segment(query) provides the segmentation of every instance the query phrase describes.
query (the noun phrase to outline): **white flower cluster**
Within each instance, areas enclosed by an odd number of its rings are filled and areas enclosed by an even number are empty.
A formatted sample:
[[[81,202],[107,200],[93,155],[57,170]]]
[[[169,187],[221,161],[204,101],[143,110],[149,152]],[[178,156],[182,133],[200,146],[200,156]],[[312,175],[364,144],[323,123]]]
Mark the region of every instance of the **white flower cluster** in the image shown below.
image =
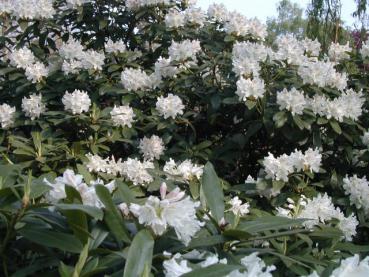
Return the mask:
[[[231,207],[229,210],[233,212],[235,216],[236,215],[243,216],[249,213],[249,207],[250,207],[249,203],[242,203],[242,199],[241,201],[238,196],[235,196],[227,203],[231,205]]]
[[[150,161],[146,161],[140,162],[137,158],[133,159],[129,158],[127,160],[122,163],[121,174],[127,178],[129,180],[135,185],[144,185],[152,182],[153,178],[147,170],[150,169],[154,169],[154,164]]]
[[[269,56],[274,56],[272,49],[267,47],[260,43],[246,42],[238,42],[233,45],[232,58],[233,70],[237,76],[240,76],[252,74],[254,77],[258,77],[260,68],[259,62],[264,60]]]
[[[156,109],[159,113],[162,116],[166,119],[170,117],[174,119],[175,119],[177,115],[183,115],[183,111],[185,107],[180,97],[177,96],[170,93],[169,93],[167,97],[165,97],[161,96],[157,98],[156,107]]]
[[[361,277],[369,276],[369,257],[364,258],[361,262],[358,254],[355,254],[354,256],[341,260],[340,266],[333,271],[330,277],[346,277],[350,276]]]
[[[4,12],[4,13],[8,13],[18,18],[33,20],[34,19],[48,18],[52,18],[56,12],[53,6],[53,1],[51,0],[2,0],[0,3],[0,14]]]
[[[304,93],[301,91],[296,90],[296,88],[292,88],[291,90],[283,89],[283,91],[277,93],[277,104],[279,105],[279,109],[282,110],[286,109],[286,110],[290,111],[292,115],[296,115],[295,114],[299,115],[303,114],[303,109],[307,106],[307,102],[305,98]]]
[[[174,1],[172,0],[126,0],[125,3],[126,6],[128,10],[135,10],[144,7],[158,5],[168,5],[172,3]]]
[[[317,149],[310,148],[303,153],[297,149],[289,155],[285,154],[275,158],[273,154],[269,153],[267,157],[263,159],[263,163],[265,170],[266,174],[266,178],[281,181],[288,182],[288,175],[294,172],[305,171],[315,172],[319,172],[321,164],[322,156]]]
[[[175,28],[182,27],[186,24],[191,23],[189,24],[194,24],[199,26],[203,26],[205,19],[206,21],[206,16],[204,12],[203,12],[201,8],[190,7],[190,8],[185,10],[181,12],[174,8],[170,9],[166,15],[165,18],[165,23],[168,28]]]
[[[107,53],[123,53],[127,51],[127,49],[125,43],[124,44],[123,40],[119,40],[115,42],[110,39],[108,39],[104,46]]]
[[[347,217],[345,217],[342,211],[332,203],[332,199],[325,193],[323,196],[320,194],[312,199],[307,199],[303,194],[296,205],[292,199],[288,199],[289,203],[288,208],[278,208],[278,215],[287,217],[309,219],[302,224],[307,228],[312,229],[316,225],[320,223],[327,224],[331,220],[336,218],[339,222],[337,226],[343,233],[344,237],[347,241],[351,241],[356,234],[356,228],[359,223],[354,213]]]
[[[329,58],[333,61],[338,61],[342,60],[347,59],[350,57],[348,53],[346,52],[351,52],[352,50],[353,49],[349,46],[349,42],[348,42],[344,45],[339,45],[341,44],[337,43],[332,42],[329,48],[328,52]]]
[[[361,48],[360,50],[360,54],[361,54],[363,59],[367,58],[368,56],[369,58],[369,38],[367,41],[363,43]]]
[[[347,73],[338,73],[334,67],[336,64],[328,61],[308,60],[301,63],[298,68],[298,74],[302,79],[304,84],[309,84],[314,85],[314,84],[320,87],[325,87],[327,86],[341,90],[344,90],[347,86]]]
[[[127,105],[123,105],[125,106],[114,106],[114,107],[110,113],[113,123],[116,126],[122,126],[122,127],[126,126],[130,128],[131,128],[134,121],[135,114],[132,108]]]
[[[230,12],[226,18],[224,25],[224,29],[227,34],[231,34],[237,36],[245,36],[250,35],[254,37],[259,39],[264,40],[267,34],[267,30],[266,25],[261,23],[258,19],[254,18],[255,19],[248,19],[243,15],[235,11],[234,12]]]
[[[73,74],[77,73],[81,69],[85,69],[102,70],[103,64],[104,66],[105,55],[96,51],[91,49],[89,50],[84,50],[84,46],[78,41],[70,37],[67,42],[63,42],[59,48],[59,53],[64,59],[63,63],[62,68],[65,74],[73,73]]]
[[[361,136],[362,143],[366,146],[369,147],[369,131],[365,131],[367,132],[364,132],[363,136]]]
[[[175,179],[176,176],[178,176],[184,180],[186,182],[192,180],[195,176],[199,181],[203,174],[203,165],[193,164],[190,160],[186,160],[182,162],[177,164],[174,160],[170,158],[170,160],[166,162],[166,163],[163,168],[164,172],[170,175],[168,179]]]
[[[67,169],[63,174],[63,176],[57,177],[54,181],[54,183],[49,182],[45,177],[44,183],[51,187],[51,189],[46,195],[46,199],[51,203],[56,203],[60,200],[66,198],[65,185],[71,186],[77,190],[80,193],[83,204],[100,208],[104,207],[104,206],[97,196],[94,185],[100,184],[104,185],[101,180],[97,180],[90,185],[90,186],[85,183],[82,175],[75,174],[73,170]],[[109,189],[111,193],[115,188],[115,182],[113,181],[104,186]]]
[[[129,209],[138,219],[140,224],[143,224],[150,227],[156,235],[161,235],[167,230],[168,226],[174,228],[177,237],[187,246],[191,239],[203,225],[196,217],[196,208],[200,206],[200,202],[194,202],[190,199],[191,198],[177,188],[167,194],[165,182],[163,183],[160,188],[161,199],[155,196],[150,196],[144,205],[130,204]]]
[[[80,114],[88,111],[91,104],[91,101],[89,97],[87,92],[76,89],[71,93],[70,94],[67,90],[62,99],[62,102],[64,105],[65,110],[68,111],[72,112],[74,114]]]
[[[90,2],[92,0],[66,0],[67,6],[71,8],[75,8],[79,6],[83,6],[82,5]]]
[[[97,173],[101,172],[114,175],[118,175],[118,173],[121,173],[123,164],[121,160],[122,159],[120,159],[116,161],[114,157],[102,159],[99,155],[86,154],[88,161],[86,164],[86,166],[90,172],[95,172]]]
[[[174,77],[180,70],[180,68],[175,66],[171,64],[171,58],[167,58],[159,57],[154,66],[155,66],[155,73],[157,76],[164,77]]]
[[[196,60],[196,54],[201,51],[200,41],[196,40],[187,40],[189,39],[178,42],[172,41],[171,45],[168,50],[169,58],[173,61],[185,61],[189,59]]]
[[[160,81],[155,73],[149,75],[144,71],[141,69],[139,69],[128,68],[121,72],[121,81],[122,83],[124,88],[130,91],[144,90],[145,91],[152,89],[156,87]]]
[[[1,127],[4,129],[8,128],[10,126],[14,123],[14,115],[16,111],[15,107],[12,107],[7,104],[3,103],[5,104],[0,105],[0,119]]]
[[[260,258],[258,256],[259,252],[253,252],[253,253],[241,259],[240,262],[245,268],[246,269],[238,270],[233,271],[226,277],[242,277],[246,276],[259,277],[273,277],[272,273],[270,273],[276,269],[277,268],[273,265],[267,266],[264,261]]]
[[[160,157],[164,152],[165,148],[163,140],[159,137],[155,135],[153,135],[149,138],[146,137],[146,136],[142,139],[141,139],[139,143],[139,147],[138,147],[141,153],[142,153],[145,160],[150,160],[159,159]]]
[[[237,81],[237,91],[235,92],[239,97],[239,101],[243,101],[245,102],[249,99],[253,100],[255,99],[262,98],[264,95],[265,89],[265,85],[263,80],[259,78],[255,77],[252,79],[246,79],[242,77]]]
[[[362,208],[365,212],[365,213],[369,215],[369,183],[366,177],[360,178],[356,176],[358,175],[355,175],[351,177],[346,176],[343,180],[343,186],[346,195],[349,195],[351,205],[355,205],[358,209]]]
[[[45,105],[42,101],[42,96],[40,95],[33,94],[28,97],[30,98],[24,97],[22,100],[22,109],[26,116],[31,118],[31,120],[33,120],[40,117],[40,116],[45,110]]]
[[[199,267],[204,268],[216,264],[227,264],[227,258],[219,259],[217,254],[210,253],[206,252],[200,252],[196,250],[193,250],[183,255],[177,253],[170,258],[170,259],[163,262],[165,277],[178,277],[193,270],[189,265],[187,259],[198,260],[204,260],[196,264],[196,268]],[[162,253],[166,256],[170,256],[171,254],[167,252]]]
[[[9,56],[11,64],[17,67],[17,68],[21,68],[25,70],[26,78],[34,83],[41,81],[42,78],[47,76],[49,72],[49,69],[42,63],[36,60],[36,58],[33,54],[31,50],[25,47],[18,49],[14,49],[10,56]]]
[[[349,89],[344,92],[338,97],[332,100],[327,99],[325,96],[319,95],[315,95],[313,98],[307,99],[308,103],[308,107],[314,112],[314,114],[326,117],[327,119],[334,118],[342,123],[344,117],[349,118],[355,121],[361,116],[363,111],[362,108],[365,102],[364,96],[362,92],[356,92],[351,89]]]
[[[226,7],[223,3],[214,3],[210,5],[209,6],[207,12],[208,17],[212,18],[217,21],[220,22],[225,22],[228,18],[229,13]]]

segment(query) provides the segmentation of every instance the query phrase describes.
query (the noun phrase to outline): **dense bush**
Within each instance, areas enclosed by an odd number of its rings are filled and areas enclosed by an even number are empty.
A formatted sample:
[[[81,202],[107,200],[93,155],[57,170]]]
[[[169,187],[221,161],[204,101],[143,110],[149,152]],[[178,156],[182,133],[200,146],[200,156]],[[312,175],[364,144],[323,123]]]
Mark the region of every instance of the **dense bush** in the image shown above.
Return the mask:
[[[0,238],[1,276],[14,276],[206,276],[369,276],[368,244],[369,184],[367,178],[369,157],[368,82],[367,65],[369,54],[369,41],[359,49],[351,49],[349,45],[332,44],[327,53],[321,53],[319,42],[306,39],[300,41],[289,35],[279,37],[272,46],[265,45],[266,27],[255,19],[247,19],[236,12],[229,12],[221,5],[212,5],[206,14],[189,1],[153,0],[102,1],[74,0],[4,0],[0,4],[2,30],[0,59]]]

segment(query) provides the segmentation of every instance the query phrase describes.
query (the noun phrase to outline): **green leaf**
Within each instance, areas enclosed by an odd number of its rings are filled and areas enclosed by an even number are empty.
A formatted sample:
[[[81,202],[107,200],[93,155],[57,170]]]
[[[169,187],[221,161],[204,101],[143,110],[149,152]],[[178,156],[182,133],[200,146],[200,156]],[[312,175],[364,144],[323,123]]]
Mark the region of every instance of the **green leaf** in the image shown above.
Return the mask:
[[[23,228],[18,230],[18,231],[22,236],[31,241],[44,246],[49,247],[60,249],[60,250],[73,253],[80,253],[82,250],[82,245],[79,239],[77,239],[74,235],[63,233],[53,231],[43,228],[33,228],[26,224]]]
[[[79,277],[82,270],[85,264],[88,257],[88,252],[89,248],[90,240],[88,240],[83,249],[81,253],[80,254],[78,261],[74,269],[73,276],[74,277]]]
[[[96,219],[101,220],[103,219],[103,214],[102,210],[96,207],[79,204],[57,204],[54,206],[63,211],[69,210],[80,211],[81,211],[87,214]]]
[[[336,121],[330,120],[332,121],[329,121],[330,124],[333,130],[338,134],[342,134],[342,130],[338,122]]]
[[[153,253],[154,241],[149,231],[147,230],[141,230],[134,238],[130,247],[128,253],[127,261],[124,270],[124,277],[139,277],[148,276],[151,269],[152,259]]]
[[[297,226],[301,226],[301,224],[307,219],[292,219],[284,217],[272,216],[264,216],[250,221],[244,221],[240,222],[238,230],[239,229],[240,229],[247,232],[252,234],[266,231],[275,230],[287,229],[291,227]]]
[[[209,162],[207,162],[204,168],[204,172],[202,178],[202,187],[206,202],[210,209],[213,217],[219,222],[224,216],[224,196],[221,184],[212,164]]]
[[[194,270],[181,276],[184,277],[223,277],[235,270],[238,270],[242,268],[241,266],[233,265],[215,264],[217,265],[212,265],[207,267]]]
[[[116,238],[117,241],[123,241],[128,243],[130,240],[128,233],[124,225],[123,219],[120,212],[118,210],[113,201],[109,191],[107,188],[101,185],[97,185],[95,188],[98,196],[105,207],[105,214],[104,219],[109,228]]]

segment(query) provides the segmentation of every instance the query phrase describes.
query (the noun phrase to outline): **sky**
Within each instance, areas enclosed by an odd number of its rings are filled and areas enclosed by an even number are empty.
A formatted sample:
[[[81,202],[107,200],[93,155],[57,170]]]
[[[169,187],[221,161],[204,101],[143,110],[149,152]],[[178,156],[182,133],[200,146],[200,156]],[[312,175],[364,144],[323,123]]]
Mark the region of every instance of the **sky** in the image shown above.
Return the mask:
[[[204,9],[206,9],[212,3],[222,3],[226,6],[228,10],[236,10],[248,17],[256,17],[265,22],[268,17],[276,16],[277,12],[276,7],[279,0],[197,0],[198,5]],[[345,21],[346,25],[353,25],[355,21],[351,15],[355,9],[355,0],[341,0],[342,6],[341,15],[342,13],[342,19]],[[305,9],[307,5],[312,0],[290,0],[293,2],[297,3]]]

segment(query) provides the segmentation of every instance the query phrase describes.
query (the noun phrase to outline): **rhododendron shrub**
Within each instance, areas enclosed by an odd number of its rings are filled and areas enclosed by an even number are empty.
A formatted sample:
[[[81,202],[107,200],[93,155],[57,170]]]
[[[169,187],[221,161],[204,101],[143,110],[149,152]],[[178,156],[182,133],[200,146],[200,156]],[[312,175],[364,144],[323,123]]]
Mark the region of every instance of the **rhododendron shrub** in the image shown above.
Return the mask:
[[[326,53],[322,52],[319,42],[308,39],[299,40],[289,34],[278,37],[272,46],[265,43],[266,27],[256,19],[248,18],[219,4],[212,4],[206,12],[197,7],[195,1],[163,0],[90,1],[86,0],[7,0],[0,2],[1,28],[0,45],[0,276],[252,276],[369,276],[368,252],[369,202],[368,164],[369,160],[368,63],[368,40],[358,50],[345,42],[333,43]]]

